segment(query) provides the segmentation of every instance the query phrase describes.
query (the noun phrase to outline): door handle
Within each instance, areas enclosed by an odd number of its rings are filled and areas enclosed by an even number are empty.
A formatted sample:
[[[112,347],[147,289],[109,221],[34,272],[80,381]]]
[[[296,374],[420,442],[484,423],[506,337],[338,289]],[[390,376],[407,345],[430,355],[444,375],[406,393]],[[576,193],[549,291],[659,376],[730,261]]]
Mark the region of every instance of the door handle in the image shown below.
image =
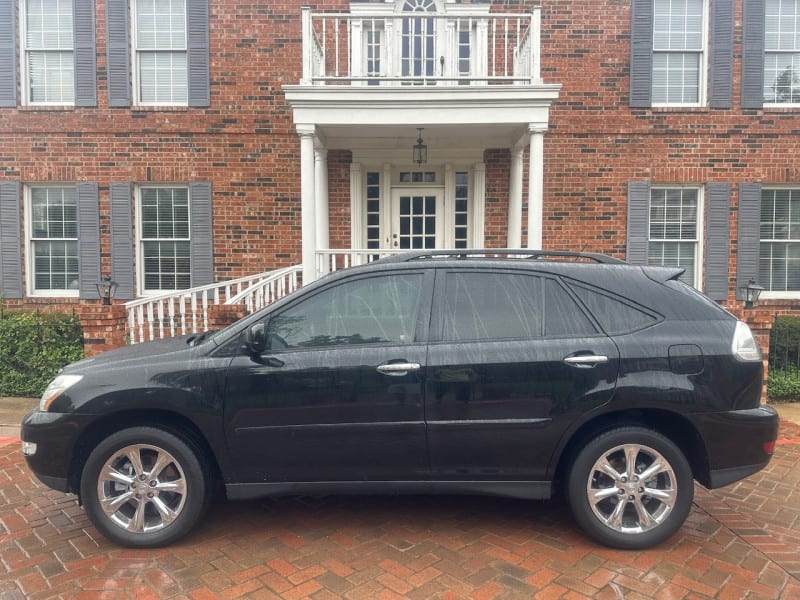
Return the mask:
[[[418,363],[411,363],[405,362],[403,363],[391,363],[379,365],[376,369],[379,373],[392,376],[401,376],[405,375],[410,371],[418,371],[422,366]]]
[[[598,364],[607,363],[608,361],[608,357],[604,355],[597,355],[591,354],[587,355],[569,356],[564,358],[563,362],[572,366],[586,368],[592,368]]]

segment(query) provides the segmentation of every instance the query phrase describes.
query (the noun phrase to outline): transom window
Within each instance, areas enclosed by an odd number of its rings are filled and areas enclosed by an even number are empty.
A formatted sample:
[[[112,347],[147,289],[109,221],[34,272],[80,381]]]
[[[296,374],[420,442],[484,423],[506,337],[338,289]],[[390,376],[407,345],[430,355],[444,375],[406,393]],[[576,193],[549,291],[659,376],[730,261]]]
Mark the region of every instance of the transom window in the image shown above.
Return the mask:
[[[189,196],[187,187],[140,187],[138,191],[139,202],[140,278],[142,290],[148,292],[189,288],[191,284],[189,206]]]
[[[800,189],[763,189],[762,194],[761,207],[759,283],[765,286],[767,291],[800,291]]]
[[[700,195],[698,188],[651,188],[648,258],[649,264],[684,268],[686,272],[679,278],[690,285],[697,287],[699,280],[699,248],[698,229]]]
[[[74,104],[74,56],[72,0],[25,0],[22,5],[24,12],[22,37],[24,48],[23,69],[25,73],[23,95],[26,104]]]
[[[769,103],[800,103],[800,0],[765,0],[765,55],[764,100]]]
[[[139,104],[186,104],[188,100],[186,13],[185,0],[135,0],[135,57],[137,65],[136,74],[138,80],[137,99]]]
[[[654,0],[652,98],[653,104],[699,104],[702,99],[701,83],[703,75],[705,36],[705,24],[703,0]]]
[[[28,204],[30,273],[32,293],[44,293],[58,291],[58,296],[77,294],[79,285],[78,232],[76,191],[74,187],[27,187]]]

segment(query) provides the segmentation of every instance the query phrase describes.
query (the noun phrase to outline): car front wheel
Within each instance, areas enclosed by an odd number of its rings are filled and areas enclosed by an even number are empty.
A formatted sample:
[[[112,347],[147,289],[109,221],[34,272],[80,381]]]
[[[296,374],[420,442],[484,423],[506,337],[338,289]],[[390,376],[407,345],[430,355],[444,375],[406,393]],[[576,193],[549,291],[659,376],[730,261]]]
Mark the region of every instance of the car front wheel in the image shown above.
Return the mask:
[[[594,539],[605,545],[625,549],[645,549],[660,543],[676,532],[684,522],[690,510],[693,497],[693,479],[691,469],[681,450],[667,438],[657,432],[641,427],[622,427],[604,433],[589,442],[576,456],[568,476],[568,498],[573,513],[580,526]]]
[[[166,545],[185,535],[199,519],[210,496],[210,478],[204,468],[198,451],[186,441],[167,431],[150,427],[134,427],[116,432],[101,442],[90,454],[83,470],[81,481],[81,494],[89,519],[106,537],[124,546],[137,547],[152,547]]]

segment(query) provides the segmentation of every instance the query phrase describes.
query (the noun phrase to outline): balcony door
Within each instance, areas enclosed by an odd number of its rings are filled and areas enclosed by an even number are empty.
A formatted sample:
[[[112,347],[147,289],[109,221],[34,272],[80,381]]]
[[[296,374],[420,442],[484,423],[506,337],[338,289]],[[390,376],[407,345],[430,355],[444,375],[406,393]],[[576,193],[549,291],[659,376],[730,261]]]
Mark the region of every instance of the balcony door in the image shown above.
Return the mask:
[[[436,20],[430,16],[422,16],[427,13],[433,15],[436,11],[436,6],[434,0],[405,0],[402,8],[404,15],[401,20],[402,32],[401,57],[401,75],[405,78],[409,77],[420,78],[435,76],[436,42]],[[405,16],[412,12],[415,16]]]

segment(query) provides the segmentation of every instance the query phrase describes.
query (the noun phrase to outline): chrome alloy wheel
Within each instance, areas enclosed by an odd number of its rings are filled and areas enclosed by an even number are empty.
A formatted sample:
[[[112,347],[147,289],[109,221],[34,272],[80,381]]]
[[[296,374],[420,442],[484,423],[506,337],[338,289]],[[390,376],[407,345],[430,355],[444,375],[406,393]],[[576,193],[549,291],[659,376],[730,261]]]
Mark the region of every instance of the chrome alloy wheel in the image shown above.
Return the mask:
[[[184,507],[187,497],[186,478],[182,467],[172,454],[153,445],[137,444],[121,448],[108,459],[100,470],[97,482],[97,493],[100,506],[109,520],[122,529],[132,533],[148,533],[161,530],[177,519]]]
[[[595,516],[608,528],[624,534],[639,534],[656,528],[667,519],[676,503],[678,493],[676,476],[671,465],[659,452],[647,446],[636,444],[626,444],[613,447],[602,455],[591,468],[586,488],[588,502]]]

